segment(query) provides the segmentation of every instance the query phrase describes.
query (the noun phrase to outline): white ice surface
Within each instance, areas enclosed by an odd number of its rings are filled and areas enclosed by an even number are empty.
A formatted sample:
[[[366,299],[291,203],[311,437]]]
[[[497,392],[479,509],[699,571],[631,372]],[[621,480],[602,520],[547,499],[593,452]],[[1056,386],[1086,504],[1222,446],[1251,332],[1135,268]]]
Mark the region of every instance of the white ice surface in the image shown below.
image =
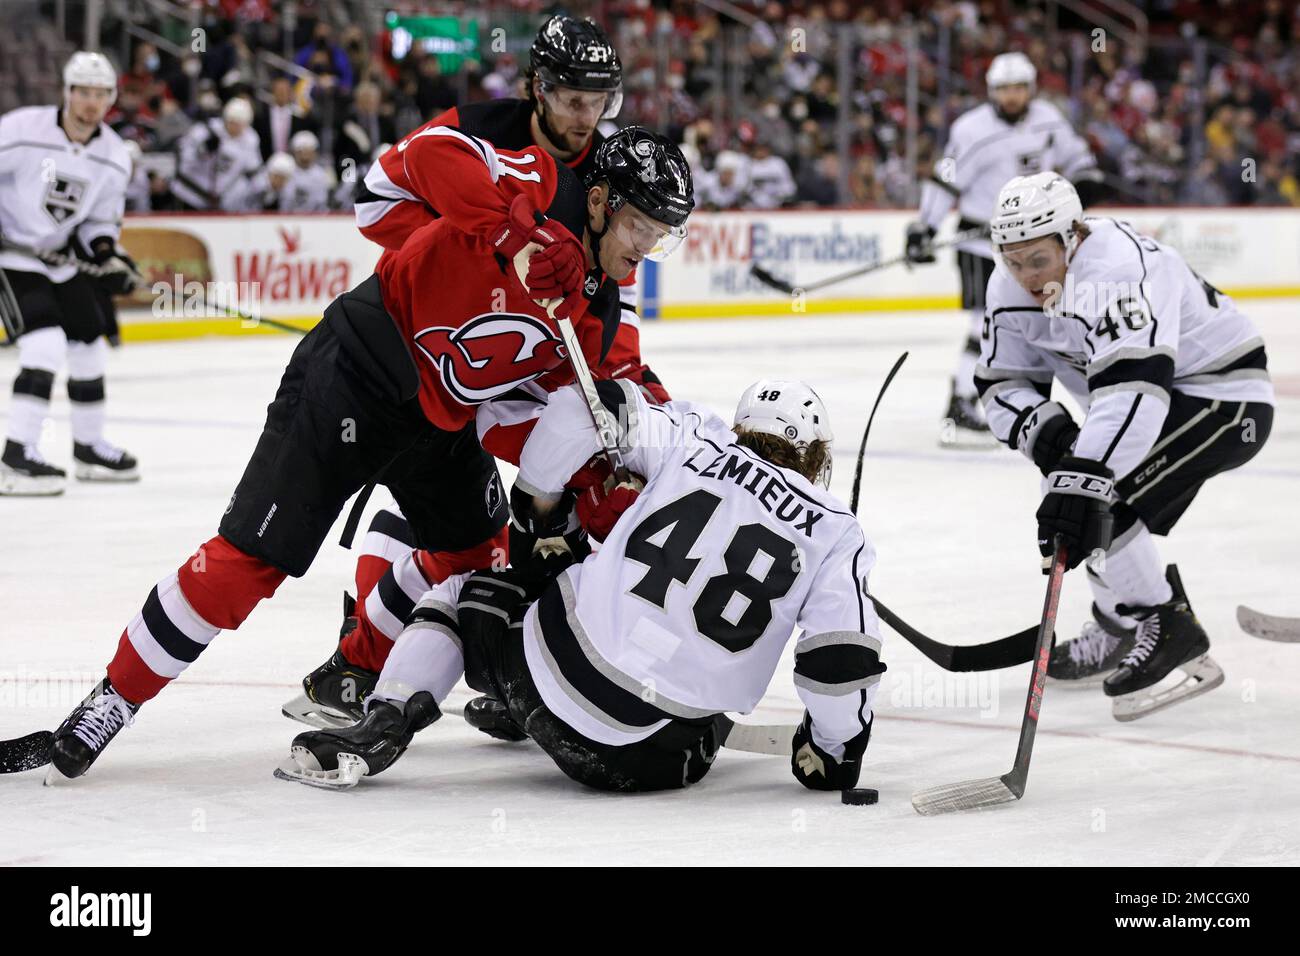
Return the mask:
[[[337,547],[338,527],[307,577],[287,582],[238,632],[221,635],[193,668],[146,707],[85,778],[61,788],[42,787],[40,771],[0,778],[0,863],[160,864],[553,863],[1300,864],[1300,647],[1248,638],[1233,622],[1237,603],[1299,616],[1296,494],[1300,477],[1300,302],[1246,303],[1263,328],[1279,393],[1279,418],[1269,445],[1246,468],[1210,482],[1161,551],[1179,567],[1228,680],[1211,694],[1137,723],[1118,725],[1101,693],[1048,686],[1026,798],[1001,810],[925,819],[909,808],[913,789],[1010,769],[1029,668],[986,675],[946,675],[886,631],[886,682],[861,784],[880,789],[880,805],[855,808],[797,785],[784,759],[724,752],[705,781],[681,793],[618,797],[585,791],[565,778],[536,747],[493,742],[450,715],[426,731],[392,770],[342,795],[281,782],[270,775],[300,728],[278,713],[300,678],[332,652],[342,591],[352,581],[352,554]],[[903,348],[912,354],[878,414],[866,471],[862,520],[880,555],[872,589],[908,620],[942,640],[974,643],[1027,627],[1039,616],[1043,585],[1033,536],[1038,474],[1009,451],[953,452],[936,447],[937,425],[965,322],[955,312],[889,316],[647,324],[643,353],[673,392],[729,411],[742,388],[760,375],[806,377],[828,402],[837,436],[835,488],[847,498],[858,440],[881,378]],[[74,485],[59,500],[0,499],[0,738],[54,726],[96,678],[151,586],[211,535],[250,451],[294,340],[289,336],[128,346],[111,356],[109,436],[139,455],[145,478],[137,486]],[[752,721],[793,721],[800,715],[787,659]],[[1073,634],[1088,606],[1087,587],[1078,573],[1068,576],[1059,631]],[[62,380],[45,449],[56,462],[71,456]],[[17,355],[0,351],[0,410],[7,406]]]

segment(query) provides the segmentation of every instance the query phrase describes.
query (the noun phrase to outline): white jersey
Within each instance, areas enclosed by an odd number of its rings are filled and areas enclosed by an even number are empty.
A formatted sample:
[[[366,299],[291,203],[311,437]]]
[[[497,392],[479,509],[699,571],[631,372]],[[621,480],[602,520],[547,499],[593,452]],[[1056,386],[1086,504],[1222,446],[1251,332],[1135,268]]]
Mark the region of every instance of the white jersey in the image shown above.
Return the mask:
[[[234,197],[242,198],[246,191],[245,179],[257,171],[262,165],[258,134],[250,126],[237,137],[230,136],[222,120],[215,117],[191,127],[179,141],[176,174],[172,184],[172,193],[189,206],[198,209],[229,209]]]
[[[747,190],[749,204],[752,208],[765,209],[777,208],[795,196],[797,188],[788,164],[781,156],[772,155],[763,159],[754,159],[749,163]]]
[[[936,230],[956,204],[960,217],[969,223],[984,224],[991,219],[1000,190],[1011,178],[1051,170],[1074,182],[1084,170],[1095,168],[1095,160],[1086,141],[1077,134],[1056,106],[1034,98],[1019,121],[1011,125],[999,116],[993,105],[987,102],[966,112],[952,124],[943,158],[936,163],[931,178],[922,184],[920,219]],[[993,251],[987,238],[960,244],[958,249],[991,258]]]
[[[18,108],[0,117],[0,234],[11,241],[43,251],[61,251],[74,236],[85,249],[99,237],[119,238],[131,160],[119,135],[102,123],[86,144],[72,143],[61,126],[61,111],[55,105]],[[55,282],[65,282],[75,274],[74,266],[49,266],[39,260],[14,252],[0,252],[0,268],[42,273]]]
[[[803,632],[795,644],[794,683],[811,716],[813,739],[834,757],[868,724],[881,673],[879,626],[865,587],[875,556],[855,516],[836,498],[790,470],[779,468],[737,444],[729,425],[712,413],[687,401],[651,406],[632,384],[619,381],[623,401],[617,411],[627,467],[646,478],[645,488],[596,553],[564,573],[524,619],[524,644],[530,671],[547,708],[585,737],[618,746],[645,739],[672,718],[702,718],[725,711],[748,713],[760,702],[796,626]],[[600,448],[585,402],[575,387],[556,391],[522,451],[518,483],[526,492],[555,498],[567,479]]]
[[[323,166],[314,165],[305,169],[296,167],[281,191],[280,200],[280,212],[292,213],[325,212],[329,210],[330,194],[333,185],[330,174]]]
[[[1105,463],[1121,478],[1145,458],[1158,438],[1174,391],[1199,398],[1273,403],[1273,391],[1266,368],[1264,343],[1253,323],[1224,295],[1192,271],[1177,251],[1112,218],[1085,218],[1091,234],[1080,243],[1069,265],[1063,293],[1052,306],[1039,306],[999,264],[987,288],[981,360],[974,374],[990,427],[1000,440],[1030,456],[1029,438],[1037,424],[1033,411],[1047,404],[1052,380],[1057,379],[1088,409],[1073,454]]]

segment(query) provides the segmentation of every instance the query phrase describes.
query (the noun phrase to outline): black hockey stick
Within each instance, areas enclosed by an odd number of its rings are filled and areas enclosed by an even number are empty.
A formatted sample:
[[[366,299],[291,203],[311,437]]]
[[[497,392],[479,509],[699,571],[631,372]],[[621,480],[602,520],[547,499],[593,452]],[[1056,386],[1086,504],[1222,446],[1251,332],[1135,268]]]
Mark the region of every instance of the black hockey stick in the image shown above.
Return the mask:
[[[860,445],[855,467],[855,471],[851,494],[850,506],[853,513],[857,514],[860,495],[861,481],[868,438],[873,421],[884,394],[910,353],[906,351],[899,356],[892,368],[887,374],[879,390],[868,419]]]
[[[23,737],[10,740],[0,741],[0,774],[17,773],[42,767],[50,763],[49,752],[54,736],[51,731],[39,731]]]
[[[24,320],[11,286],[3,270],[0,270],[0,330],[5,334],[0,341],[0,346],[15,344],[24,330]]]
[[[797,292],[808,293],[885,268],[909,263],[907,255],[903,254],[808,284],[798,285],[790,281],[781,279],[757,263],[752,263],[750,269],[751,274],[762,283],[785,294],[793,294]],[[981,227],[956,234],[951,238],[940,243],[932,243],[931,248],[935,250],[945,248],[971,240],[988,236],[988,227]]]
[[[922,815],[935,815],[948,812],[989,807],[1016,801],[1024,795],[1046,680],[1046,674],[1066,561],[1066,551],[1061,535],[1054,537],[1055,553],[1050,565],[1048,585],[1034,651],[1035,665],[1032,669],[1014,765],[1009,772],[999,777],[985,778],[937,786],[913,793],[912,803],[915,810]]]
[[[90,262],[77,257],[53,251],[41,251],[2,238],[2,248],[32,257],[53,266],[69,266],[93,278],[100,278],[120,271]],[[307,330],[301,329],[291,324],[253,314],[223,303],[215,302],[208,298],[205,291],[203,298],[204,309],[224,312],[227,316],[257,325],[266,325],[277,330],[302,335],[307,334]],[[127,270],[139,286],[145,283],[143,275],[134,270]],[[3,312],[3,301],[0,301],[0,316]]]
[[[968,672],[994,670],[1023,663],[1031,659],[1038,629],[1037,624],[1006,638],[975,646],[957,646],[944,644],[928,637],[908,624],[873,596],[868,595],[880,618],[937,665],[952,672]],[[868,437],[877,410],[885,392],[909,354],[904,351],[884,379],[865,427],[857,458],[850,502],[852,510],[856,515],[860,498],[861,480]]]

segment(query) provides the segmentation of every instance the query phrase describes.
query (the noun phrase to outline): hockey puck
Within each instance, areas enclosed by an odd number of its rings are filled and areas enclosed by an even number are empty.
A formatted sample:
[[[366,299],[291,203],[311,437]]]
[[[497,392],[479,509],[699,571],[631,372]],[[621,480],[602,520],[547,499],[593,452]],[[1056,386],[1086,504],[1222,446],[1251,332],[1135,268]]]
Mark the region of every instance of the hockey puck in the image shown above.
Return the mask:
[[[877,790],[868,788],[847,788],[841,791],[841,802],[846,805],[872,805],[878,802],[879,795]]]

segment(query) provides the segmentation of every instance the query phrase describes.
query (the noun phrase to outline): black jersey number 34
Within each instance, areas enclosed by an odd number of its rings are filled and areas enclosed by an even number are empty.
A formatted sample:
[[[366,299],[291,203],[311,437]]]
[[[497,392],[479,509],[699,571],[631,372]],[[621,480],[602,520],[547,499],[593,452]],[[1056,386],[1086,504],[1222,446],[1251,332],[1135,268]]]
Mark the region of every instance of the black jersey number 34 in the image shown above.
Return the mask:
[[[733,653],[748,649],[762,636],[773,618],[772,603],[788,594],[800,572],[799,553],[794,543],[762,524],[745,524],[736,529],[722,556],[726,572],[708,578],[693,604],[693,615],[698,633]],[[624,556],[649,570],[629,591],[664,610],[672,583],[687,585],[702,559],[690,556],[691,549],[700,538],[722,499],[706,490],[695,490],[649,514],[629,535]],[[760,578],[750,573],[761,552],[767,558],[767,568]]]

